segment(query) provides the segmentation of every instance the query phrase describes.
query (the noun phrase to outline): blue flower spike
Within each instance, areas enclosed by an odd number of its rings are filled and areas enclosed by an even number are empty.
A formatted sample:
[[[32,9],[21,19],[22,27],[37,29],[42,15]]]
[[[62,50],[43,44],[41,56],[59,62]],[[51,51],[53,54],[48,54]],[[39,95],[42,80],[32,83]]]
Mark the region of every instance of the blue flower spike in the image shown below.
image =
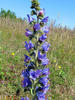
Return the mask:
[[[31,100],[49,100],[47,99],[46,98],[46,94],[49,89],[49,80],[48,75],[49,77],[50,72],[49,68],[45,66],[49,64],[49,59],[47,57],[47,52],[49,51],[50,45],[47,41],[47,40],[49,29],[47,25],[48,19],[49,19],[47,15],[47,17],[45,17],[45,11],[44,7],[43,9],[40,8],[38,0],[31,0],[32,6],[31,4],[31,8],[32,10],[30,16],[29,14],[27,15],[30,28],[30,29],[27,28],[25,32],[25,36],[28,38],[26,42],[25,40],[25,46],[26,54],[23,56],[25,56],[24,61],[25,68],[22,72],[21,74],[22,80],[22,87],[23,87],[25,92],[29,91],[31,95]],[[22,97],[21,100],[28,100],[30,99],[26,96],[27,97]],[[33,15],[35,15],[35,19],[34,20]]]

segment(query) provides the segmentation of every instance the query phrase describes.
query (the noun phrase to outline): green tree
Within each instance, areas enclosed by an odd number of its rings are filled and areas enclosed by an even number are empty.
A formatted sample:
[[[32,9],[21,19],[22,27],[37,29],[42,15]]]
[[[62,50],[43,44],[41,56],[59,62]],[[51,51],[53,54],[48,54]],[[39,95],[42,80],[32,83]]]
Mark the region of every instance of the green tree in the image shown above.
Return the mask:
[[[16,18],[16,16],[15,12],[9,10],[7,11],[2,8],[1,9],[0,16],[2,17],[6,17],[4,18],[9,17],[12,19],[12,18]]]

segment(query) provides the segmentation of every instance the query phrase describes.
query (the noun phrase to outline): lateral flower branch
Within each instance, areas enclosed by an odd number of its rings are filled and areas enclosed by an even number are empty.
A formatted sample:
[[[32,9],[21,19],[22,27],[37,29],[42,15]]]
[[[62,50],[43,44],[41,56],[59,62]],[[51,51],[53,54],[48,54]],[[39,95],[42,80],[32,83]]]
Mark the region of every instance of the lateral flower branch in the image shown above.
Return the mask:
[[[49,100],[45,98],[46,94],[47,90],[48,92],[49,86],[48,81],[49,83],[48,75],[50,74],[49,70],[50,69],[45,66],[49,64],[49,59],[47,57],[47,52],[49,49],[50,45],[47,41],[47,36],[49,35],[47,35],[49,31],[49,28],[47,27],[48,17],[44,17],[45,13],[45,10],[40,8],[38,0],[31,0],[32,5],[31,6],[32,12],[31,10],[31,15],[28,14],[27,17],[28,17],[28,21],[31,28],[32,26],[31,30],[27,29],[26,28],[25,36],[28,37],[29,41],[30,42],[25,41],[25,47],[28,52],[28,55],[25,54],[24,64],[26,67],[27,68],[22,71],[22,75],[21,75],[23,78],[22,83],[22,87],[23,87],[25,91],[30,91],[30,93],[32,96],[32,100]],[[29,100],[29,98],[27,97],[23,98],[20,99],[22,100]],[[35,16],[34,18],[32,17]]]

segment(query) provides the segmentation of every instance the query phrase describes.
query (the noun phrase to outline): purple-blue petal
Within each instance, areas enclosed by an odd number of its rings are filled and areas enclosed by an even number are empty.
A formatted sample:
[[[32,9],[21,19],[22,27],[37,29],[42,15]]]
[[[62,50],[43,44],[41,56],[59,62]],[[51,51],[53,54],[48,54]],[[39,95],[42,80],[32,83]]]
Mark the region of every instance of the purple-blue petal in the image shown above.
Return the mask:
[[[38,23],[34,25],[34,30],[36,31],[40,30],[40,24]]]
[[[25,58],[24,60],[26,63],[31,60],[31,58],[29,56],[25,55],[24,54]]]
[[[31,75],[29,77],[33,80],[35,81],[36,79],[36,72],[31,69],[29,73]]]
[[[29,99],[26,95],[25,99],[23,96],[21,99],[22,100],[29,100]]]
[[[29,99],[26,95],[25,100],[29,100]]]
[[[44,93],[39,91],[39,92],[36,93],[36,94],[38,98],[38,100],[45,100],[45,94]]]
[[[38,59],[41,60],[45,58],[46,56],[46,54],[41,54],[40,50],[39,52],[38,50]]]
[[[49,28],[46,26],[42,27],[41,29],[44,33],[48,33],[49,32]]]
[[[27,51],[28,51],[34,47],[34,45],[30,40],[28,44],[26,40],[25,42],[25,47]]]
[[[32,32],[29,30],[27,28],[25,34],[28,38],[28,36],[32,35]]]
[[[46,56],[43,60],[42,58],[42,65],[45,66],[49,64],[49,60]]]
[[[39,82],[45,86],[47,86],[48,82],[48,76],[46,76],[41,78],[40,78]]]
[[[42,75],[46,75],[50,74],[49,69],[50,68],[44,68],[46,69],[42,69]]]
[[[27,15],[29,23],[33,22],[34,20],[33,16],[32,18],[29,14]]]
[[[25,100],[22,96],[21,100]]]
[[[31,85],[31,82],[29,78],[28,77],[24,77],[24,81],[23,79],[22,84],[23,82],[22,87],[26,87]]]
[[[47,36],[48,35],[44,34],[39,38],[39,42],[40,41],[44,42],[47,37]]]
[[[48,16],[42,19],[43,24],[44,23],[47,23],[48,21]]]
[[[46,42],[41,46],[43,50],[47,52],[49,50],[50,44],[47,43],[49,42]]]

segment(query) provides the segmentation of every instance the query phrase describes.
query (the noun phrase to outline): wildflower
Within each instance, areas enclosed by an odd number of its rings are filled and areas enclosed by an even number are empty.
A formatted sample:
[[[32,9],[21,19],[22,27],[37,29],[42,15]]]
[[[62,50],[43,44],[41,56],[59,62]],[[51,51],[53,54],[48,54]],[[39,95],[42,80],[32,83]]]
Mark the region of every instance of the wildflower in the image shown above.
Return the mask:
[[[44,33],[48,33],[49,32],[49,28],[46,26],[42,27],[41,29]]]
[[[48,22],[48,17],[44,17],[46,18],[43,18],[41,22],[46,23]]]
[[[45,66],[49,64],[49,59],[46,57],[42,59],[42,65]]]
[[[25,77],[24,76],[24,80],[22,82],[22,87],[26,87],[31,85],[31,82],[29,78]]]
[[[12,52],[11,55],[14,56],[15,54],[16,53]]]
[[[30,62],[28,66],[27,65],[28,69],[28,70],[33,69],[34,69],[35,64],[33,63],[35,62]]]
[[[26,95],[25,100],[29,100],[29,99]]]
[[[39,82],[45,86],[47,86],[48,82],[48,76],[46,76],[41,78],[40,78]]]
[[[32,35],[32,32],[30,30],[26,29],[25,35],[28,36]]]
[[[58,66],[59,69],[61,69],[61,66]]]
[[[39,39],[39,41],[44,42],[47,37],[46,33],[45,35],[44,33]]]
[[[26,70],[23,70],[22,72],[22,76],[21,74],[22,78],[23,76],[22,87],[26,87],[31,85],[31,82],[29,78],[29,72],[27,68]]]
[[[39,88],[40,87],[36,87],[36,92],[38,92],[40,90],[43,94],[47,94],[46,93],[48,90],[50,85],[48,84],[47,86],[43,86]]]
[[[26,96],[24,99],[22,96],[21,100],[28,100],[30,99]]]
[[[21,100],[25,100],[22,96]]]
[[[46,69],[42,69],[42,75],[48,75],[49,73],[49,68],[44,68]]]
[[[28,64],[26,63],[24,63],[25,67],[28,67]]]
[[[46,56],[46,54],[41,54],[40,50],[39,52],[38,50],[38,59],[41,60],[45,58]]]
[[[29,62],[31,59],[29,56],[25,55],[24,54],[25,58],[24,61],[27,62]]]
[[[42,54],[42,56],[40,51],[38,51],[38,60],[41,61],[42,65],[45,66],[49,63],[49,60],[46,56],[46,54]]]
[[[39,91],[39,92],[36,93],[36,94],[38,98],[38,100],[45,100],[45,94],[44,93]]]
[[[24,77],[28,77],[29,76],[29,72],[28,69],[26,69],[22,71],[22,75],[20,76]]]
[[[34,20],[33,16],[32,18],[29,14],[27,15],[29,23],[33,22]]]
[[[39,78],[42,74],[42,69],[36,71],[37,78]]]
[[[22,71],[21,77],[23,78],[22,83],[22,87],[30,86],[31,84],[31,82],[29,78],[29,73],[28,69],[26,69]]]
[[[29,36],[29,40],[32,40],[34,41],[34,45],[31,41],[29,41],[29,44],[26,40],[25,43],[25,47],[29,54],[29,55],[30,56],[26,55],[25,54],[24,65],[28,68],[22,71],[22,75],[21,75],[23,79],[22,82],[22,87],[25,87],[23,88],[29,90],[31,94],[34,97],[31,99],[40,100],[46,100],[44,99],[48,100],[45,98],[46,92],[47,92],[49,88],[48,81],[49,81],[48,78],[49,73],[50,75],[49,70],[49,68],[44,68],[48,63],[49,65],[49,60],[46,55],[46,52],[49,50],[50,44],[47,44],[49,43],[44,41],[47,39],[47,34],[49,31],[48,27],[43,25],[46,24],[48,21],[48,17],[45,17],[44,19],[45,10],[43,9],[40,10],[39,4],[38,0],[31,0],[32,4],[31,9],[33,9],[31,13],[32,15],[36,15],[36,19],[38,20],[34,20],[34,18],[29,15],[27,15],[28,17],[29,24],[33,23],[32,26],[33,26],[32,29],[33,27],[33,32],[28,29],[27,28],[25,34],[28,38]],[[22,100],[29,100],[29,98],[27,97],[23,98],[20,99]],[[39,66],[38,68],[35,66]],[[43,44],[41,43],[44,42]],[[38,34],[39,32],[39,36]]]
[[[44,7],[43,9],[39,11],[38,15],[41,15],[39,16],[44,15],[45,11]]]
[[[26,45],[25,44],[26,50],[30,51],[28,50],[31,49],[35,46],[34,45],[30,40],[28,44],[27,41],[25,41]]]
[[[36,72],[31,69],[30,72],[30,78],[34,80],[35,82],[36,78]]]
[[[41,74],[42,70],[37,70],[35,71],[31,69],[30,72],[30,78],[34,80],[35,81],[37,77],[38,79],[40,75],[41,77]]]
[[[42,88],[42,89],[45,95],[46,93],[47,92],[49,88],[49,83],[48,85]]]
[[[34,30],[36,31],[40,30],[40,23],[39,25],[38,23],[34,25]]]
[[[42,47],[43,51],[48,51],[49,50],[50,44],[47,43],[49,42],[45,42],[41,47]]]

